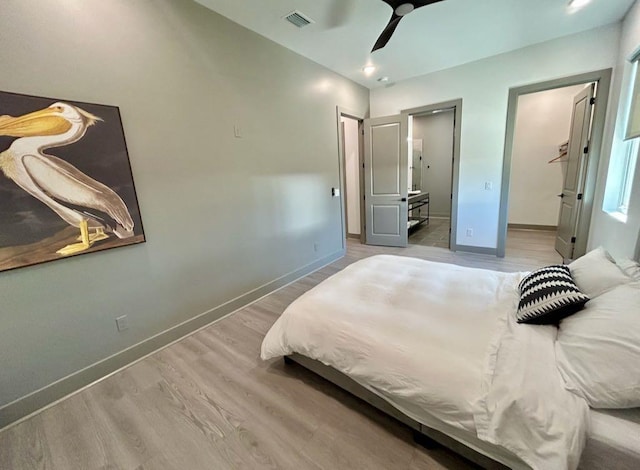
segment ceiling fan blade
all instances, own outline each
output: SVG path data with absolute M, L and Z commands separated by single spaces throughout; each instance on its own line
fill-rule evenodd
M 441 2 L 445 0 L 382 0 L 386 3 L 395 11 L 399 6 L 408 3 L 413 5 L 415 9 L 435 3 Z
M 402 18 L 402 16 L 398 16 L 394 12 L 389 22 L 375 43 L 371 52 L 375 52 L 375 51 L 385 47 L 392 36 L 394 32 Z
M 416 9 L 421 7 L 426 6 L 443 1 L 445 0 L 415 0 L 411 2 L 408 3 L 412 3 Z
M 440 2 L 445 0 L 382 0 L 386 3 L 393 9 L 393 14 L 388 24 L 376 42 L 371 52 L 378 50 L 386 46 L 403 16 L 407 16 L 402 13 L 404 12 L 399 12 L 402 16 L 398 15 L 396 12 L 399 7 L 406 4 L 412 5 L 414 9 Z M 407 14 L 411 14 L 411 9 L 409 9 Z

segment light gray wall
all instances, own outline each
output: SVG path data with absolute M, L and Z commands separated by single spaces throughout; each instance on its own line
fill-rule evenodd
M 396 114 L 402 110 L 462 98 L 464 103 L 462 115 L 459 186 L 457 214 L 458 222 L 456 241 L 459 245 L 496 249 L 497 244 L 503 162 L 509 89 L 521 86 L 608 68 L 615 65 L 618 53 L 621 25 L 614 24 L 546 42 L 445 70 L 402 81 L 395 84 L 371 90 L 371 117 Z M 492 190 L 485 190 L 485 182 L 492 182 Z M 467 229 L 473 229 L 473 238 L 466 235 Z
M 175 325 L 315 261 L 342 251 L 340 200 L 330 196 L 330 188 L 339 186 L 336 105 L 364 114 L 368 112 L 368 90 L 229 21 L 190 0 L 3 0 L 0 10 L 0 90 L 120 106 L 148 243 L 0 273 L 0 406 L 47 385 Z M 117 334 L 114 318 L 128 313 L 131 329 Z M 234 138 L 234 124 L 241 126 L 243 138 Z
M 441 113 L 413 117 L 413 139 L 421 139 L 423 152 L 422 167 L 422 190 L 430 193 L 430 216 L 451 217 L 451 193 L 452 189 L 454 113 L 452 109 Z
M 547 163 L 558 156 L 560 144 L 567 141 L 569 136 L 574 96 L 584 89 L 584 84 L 523 95 L 519 97 L 515 126 L 511 167 L 511 179 L 509 199 L 509 223 L 530 225 L 557 226 L 561 200 L 558 196 L 562 191 L 566 169 L 566 158 L 552 163 Z
M 625 222 L 617 219 L 603 209 L 607 188 L 615 190 L 616 182 L 616 170 L 625 150 L 623 139 L 627 121 L 626 117 L 630 103 L 632 68 L 629 58 L 640 46 L 640 2 L 636 2 L 623 21 L 620 48 L 614 73 L 614 78 L 609 106 L 609 118 L 604 141 L 605 157 L 600 160 L 598 179 L 589 240 L 589 248 L 595 248 L 602 245 L 617 257 L 633 257 L 636 252 L 636 242 L 640 250 L 639 232 L 640 228 L 640 165 L 636 165 L 631 198 L 628 210 L 628 216 Z

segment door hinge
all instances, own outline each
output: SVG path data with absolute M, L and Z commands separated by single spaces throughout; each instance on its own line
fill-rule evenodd
M 574 244 L 576 243 L 576 237 L 572 237 L 571 239 L 571 243 Z
M 578 194 L 577 195 L 577 200 L 582 200 L 583 196 L 583 195 L 584 194 L 580 193 Z
M 589 146 L 585 146 L 587 147 L 584 147 L 583 152 L 584 154 L 588 154 L 589 150 Z
M 590 104 L 593 105 L 596 103 L 596 98 L 594 97 L 593 96 L 590 100 Z
M 362 168 L 365 169 L 365 165 L 366 164 L 362 163 Z

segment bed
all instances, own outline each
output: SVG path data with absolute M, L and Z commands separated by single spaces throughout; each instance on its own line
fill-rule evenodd
M 634 410 L 613 413 L 591 410 L 586 400 L 567 390 L 556 362 L 556 340 L 559 329 L 554 325 L 518 325 L 514 315 L 519 299 L 518 285 L 527 273 L 502 273 L 389 255 L 379 255 L 356 262 L 314 288 L 292 303 L 264 337 L 261 354 L 263 359 L 283 356 L 319 374 L 412 427 L 418 437 L 425 436 L 448 446 L 485 467 L 542 468 L 605 468 L 612 460 L 636 469 L 640 461 L 640 440 L 612 435 L 612 430 L 622 429 L 624 436 L 637 436 L 640 425 Z

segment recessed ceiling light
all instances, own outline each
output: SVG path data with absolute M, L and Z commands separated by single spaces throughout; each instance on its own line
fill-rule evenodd
M 569 0 L 568 4 L 567 9 L 569 13 L 573 13 L 581 9 L 591 2 L 591 0 Z
M 389 77 L 388 76 L 384 76 L 379 78 L 376 80 L 379 82 L 387 82 L 389 81 Z
M 376 69 L 376 67 L 372 65 L 368 65 L 363 68 L 363 72 L 368 76 L 372 74 Z

